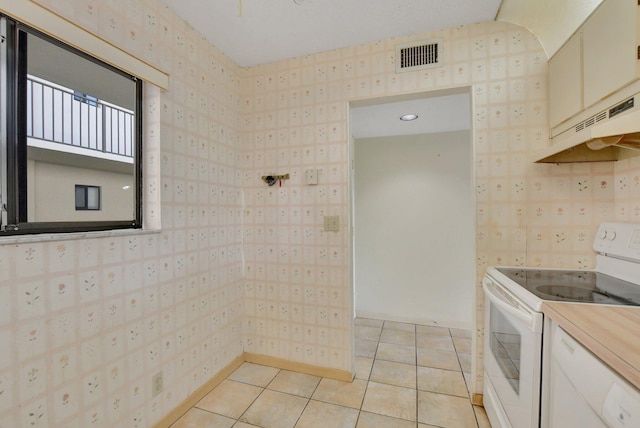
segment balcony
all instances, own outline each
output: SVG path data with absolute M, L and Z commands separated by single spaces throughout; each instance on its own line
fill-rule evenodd
M 101 159 L 109 161 L 133 164 L 135 133 L 134 112 L 121 107 L 28 74 L 27 85 L 27 144 L 30 150 L 52 151 Z

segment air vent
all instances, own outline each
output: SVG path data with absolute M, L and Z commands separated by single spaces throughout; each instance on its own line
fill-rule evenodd
M 441 39 L 432 39 L 432 40 L 420 42 L 415 42 L 408 44 L 404 44 L 396 46 L 396 72 L 400 72 L 413 71 L 430 68 L 441 67 Z
M 592 117 L 584 121 L 585 127 L 589 127 L 593 125 L 594 125 L 595 121 L 596 120 Z
M 634 108 L 635 102 L 634 96 L 633 97 L 622 102 L 607 110 L 605 110 L 593 116 L 578 124 L 573 128 L 576 133 L 595 124 L 596 123 L 613 117 L 630 109 Z
M 595 121 L 598 122 L 603 121 L 601 120 L 607 119 L 608 116 L 606 111 L 604 111 L 595 116 Z

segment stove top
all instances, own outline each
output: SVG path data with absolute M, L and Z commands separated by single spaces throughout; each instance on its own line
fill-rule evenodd
M 593 271 L 571 270 L 538 269 L 530 268 L 515 268 L 495 267 L 496 270 L 542 300 L 607 304 L 615 305 L 640 306 L 640 285 L 610 276 L 603 273 Z

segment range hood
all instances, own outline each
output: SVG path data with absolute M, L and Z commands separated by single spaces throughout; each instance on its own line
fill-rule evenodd
M 633 96 L 578 123 L 553 137 L 551 146 L 535 154 L 533 161 L 540 163 L 583 162 L 606 161 L 615 161 L 628 152 L 640 156 L 640 93 Z

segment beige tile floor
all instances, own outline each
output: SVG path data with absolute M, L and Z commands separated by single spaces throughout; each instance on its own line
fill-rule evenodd
M 356 375 L 353 382 L 343 382 L 249 363 L 245 363 L 177 421 L 171 428 L 248 428 L 252 427 L 273 428 L 348 428 L 422 428 L 435 427 L 458 428 L 483 428 L 491 427 L 483 408 L 471 405 L 467 386 L 470 376 L 471 331 L 359 318 L 355 322 Z

